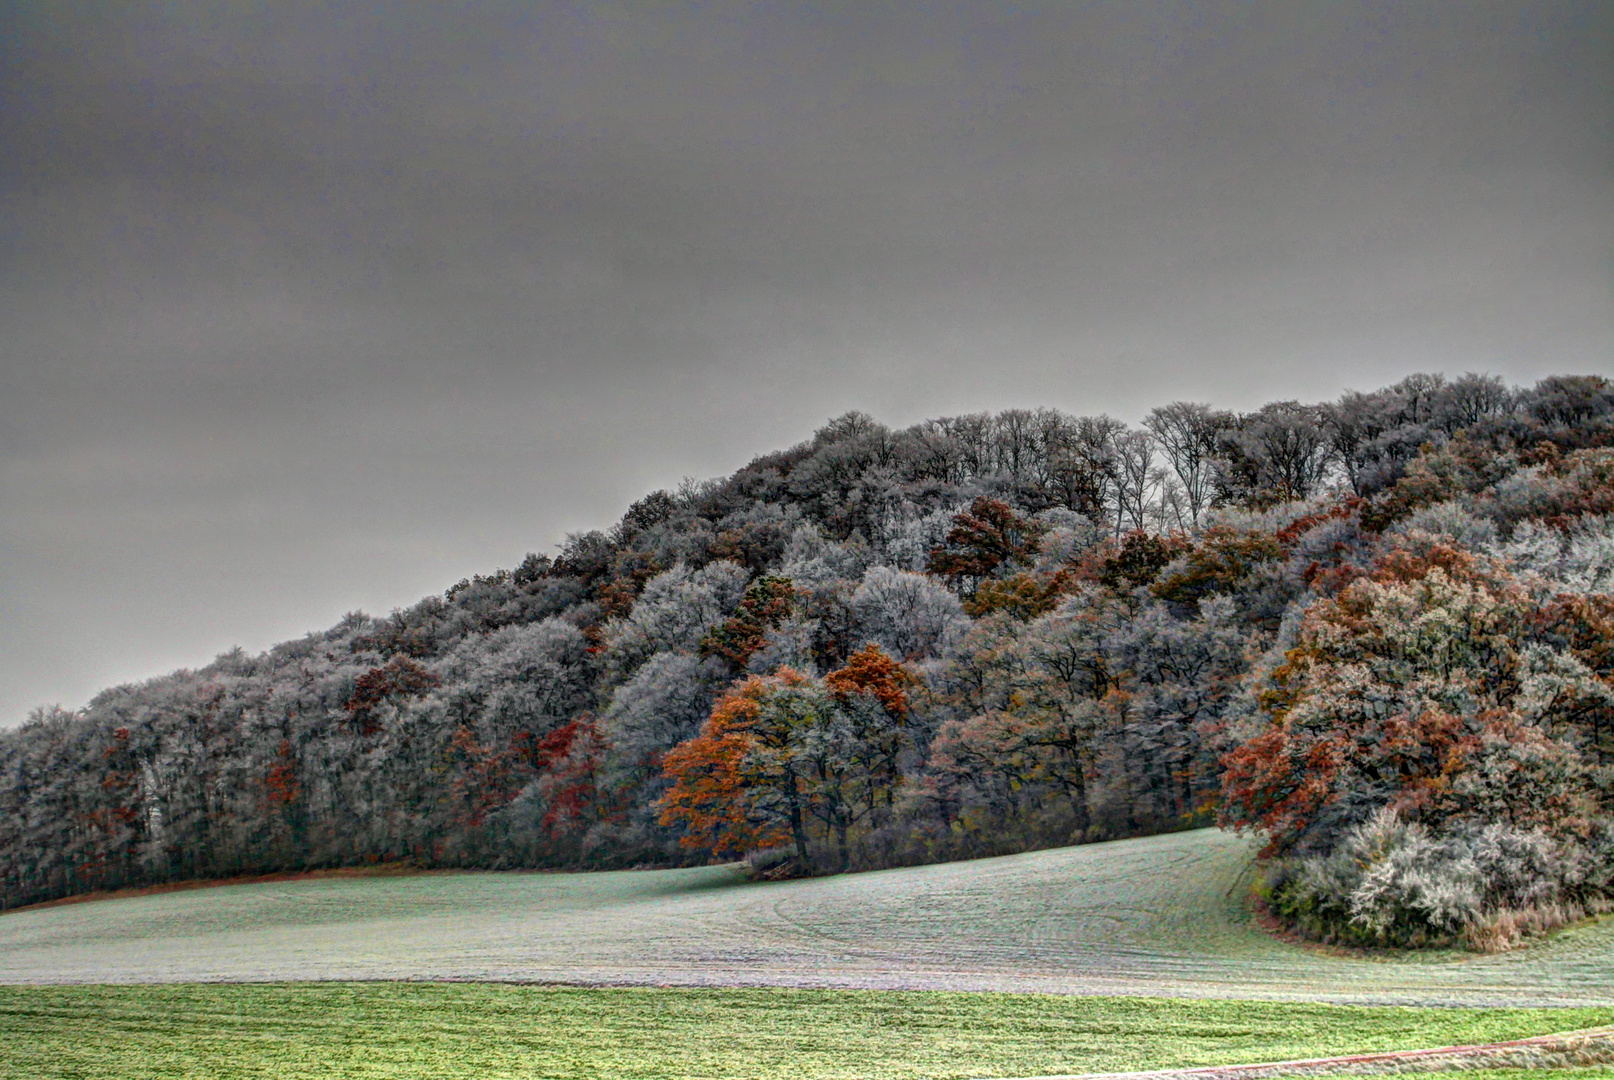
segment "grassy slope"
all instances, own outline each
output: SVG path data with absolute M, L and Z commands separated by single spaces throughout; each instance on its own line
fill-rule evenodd
M 384 879 L 332 878 L 235 886 L 0 914 L 0 982 L 282 981 L 441 978 L 621 985 L 713 985 L 1031 991 L 1320 1000 L 1357 1003 L 1614 1006 L 1614 920 L 1568 932 L 1539 948 L 1495 957 L 1426 956 L 1368 961 L 1324 955 L 1274 940 L 1250 924 L 1239 885 L 1252 849 L 1245 839 L 1204 831 L 970 862 L 766 885 L 743 884 L 729 868 L 590 874 L 440 874 Z
M 326 984 L 0 987 L 0 1075 L 42 1078 L 269 1077 L 568 1077 L 981 1077 L 1245 1062 L 1500 1040 L 1614 1021 L 1614 1010 L 1474 1010 L 1035 995 L 799 990 L 541 988 L 482 984 Z
M 1614 920 L 1568 932 L 1533 950 L 1497 957 L 1432 956 L 1372 961 L 1322 955 L 1275 941 L 1252 926 L 1239 901 L 1251 845 L 1233 836 L 1209 831 L 987 860 L 773 885 L 743 885 L 729 868 L 614 874 L 437 874 L 387 879 L 323 878 L 250 884 L 0 914 L 0 983 L 146 984 L 0 986 L 0 1077 L 1007 1076 L 1256 1061 L 1499 1040 L 1614 1022 Z M 414 977 L 638 984 L 639 989 L 562 989 L 482 983 L 345 982 Z M 1596 1007 L 1548 1010 L 1372 1007 L 1311 1003 L 1317 999 L 1374 1003 L 1575 1004 Z M 933 992 L 963 988 L 1161 995 L 1147 998 Z M 909 987 L 903 993 L 807 987 Z

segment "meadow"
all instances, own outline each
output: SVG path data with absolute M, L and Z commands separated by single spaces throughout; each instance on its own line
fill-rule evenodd
M 293 984 L 10 987 L 0 989 L 0 1070 L 6 1075 L 45 1078 L 398 1078 L 402 1077 L 497 1078 L 915 1078 L 1025 1076 L 1281 1060 L 1377 1050 L 1486 1042 L 1614 1022 L 1611 1009 L 1432 1009 L 1265 1002 L 1039 995 L 765 989 L 551 988 L 480 984 Z
M 443 873 L 372 879 L 342 877 L 252 884 L 17 911 L 0 916 L 0 983 L 57 983 L 445 979 L 574 984 L 1007 991 L 1432 1005 L 1614 1006 L 1614 921 L 1582 925 L 1525 950 L 1485 956 L 1444 951 L 1361 960 L 1277 941 L 1252 922 L 1246 900 L 1253 845 L 1248 839 L 1211 829 L 997 858 L 779 883 L 748 883 L 731 867 L 601 873 Z
M 1276 940 L 1253 922 L 1246 903 L 1253 845 L 1230 833 L 1200 831 L 983 860 L 779 883 L 746 883 L 734 867 L 587 874 L 447 873 L 270 881 L 19 910 L 1 915 L 0 1075 L 36 1077 L 1003 1077 L 1237 1063 L 1496 1041 L 1614 1023 L 1614 920 L 1581 925 L 1516 953 L 1346 956 Z

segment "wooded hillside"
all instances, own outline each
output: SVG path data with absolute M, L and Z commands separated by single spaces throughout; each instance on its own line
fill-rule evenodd
M 105 691 L 78 713 L 46 708 L 0 738 L 0 898 L 7 906 L 133 883 L 396 860 L 443 867 L 627 866 L 749 855 L 759 873 L 789 874 L 940 860 L 1171 829 L 1211 821 L 1263 830 L 1274 858 L 1270 902 L 1285 917 L 1323 937 L 1414 944 L 1459 936 L 1486 948 L 1607 904 L 1614 881 L 1614 385 L 1599 377 L 1555 377 L 1521 390 L 1488 378 L 1421 376 L 1317 406 L 1282 401 L 1245 415 L 1182 402 L 1155 409 L 1141 427 L 1042 409 L 942 418 L 896 432 L 857 412 L 724 478 L 646 495 L 611 530 L 571 536 L 559 554 L 473 578 L 383 618 L 361 614 L 257 656 L 231 651 L 204 668 Z

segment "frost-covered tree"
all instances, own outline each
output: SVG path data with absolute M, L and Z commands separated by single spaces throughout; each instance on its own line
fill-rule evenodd
M 603 628 L 603 661 L 609 681 L 622 681 L 655 652 L 696 652 L 703 637 L 732 614 L 742 598 L 750 575 L 744 568 L 733 562 L 719 561 L 694 570 L 682 563 L 648 581 L 627 615 L 610 620 Z
M 630 772 L 652 767 L 659 756 L 672 746 L 692 736 L 706 716 L 723 681 L 720 664 L 685 653 L 663 652 L 654 655 L 625 683 L 616 689 L 600 723 L 615 752 L 616 767 Z
M 1220 498 L 1243 505 L 1258 506 L 1307 499 L 1322 488 L 1333 454 L 1326 416 L 1316 407 L 1289 401 L 1270 404 L 1254 413 L 1243 415 L 1221 433 L 1217 485 Z
M 969 622 L 957 597 L 933 578 L 921 574 L 884 567 L 873 567 L 866 572 L 850 602 L 857 632 L 895 656 L 906 660 L 941 657 L 961 635 Z
M 484 739 L 501 739 L 518 730 L 545 730 L 567 720 L 587 705 L 589 700 L 588 642 L 578 628 L 558 618 L 506 629 L 467 640 L 433 671 L 443 685 L 432 697 L 451 724 L 471 726 Z
M 1614 515 L 1588 515 L 1560 529 L 1528 520 L 1517 526 L 1508 542 L 1496 542 L 1494 528 L 1488 537 L 1482 533 L 1470 537 L 1474 547 L 1489 550 L 1507 560 L 1520 571 L 1539 575 L 1556 589 L 1585 595 L 1614 593 Z

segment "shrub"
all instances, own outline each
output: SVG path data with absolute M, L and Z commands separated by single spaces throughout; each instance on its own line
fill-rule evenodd
M 1272 910 L 1303 933 L 1325 941 L 1362 945 L 1416 946 L 1459 941 L 1478 951 L 1501 951 L 1593 912 L 1608 910 L 1608 824 L 1593 844 L 1555 839 L 1542 829 L 1522 829 L 1498 823 L 1437 835 L 1420 823 L 1408 821 L 1389 806 L 1349 831 L 1331 852 L 1290 861 L 1275 867 L 1270 885 Z

